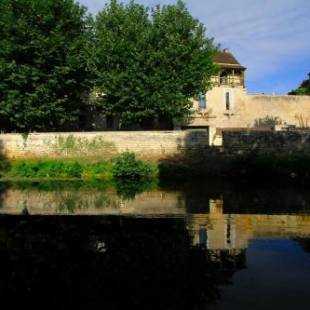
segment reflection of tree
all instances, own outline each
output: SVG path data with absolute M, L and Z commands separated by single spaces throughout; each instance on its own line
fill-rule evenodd
M 137 194 L 143 193 L 143 192 L 155 187 L 157 185 L 153 182 L 155 181 L 145 180 L 132 180 L 128 181 L 124 180 L 117 180 L 115 184 L 118 196 L 123 199 L 128 200 L 133 200 Z
M 22 301 L 23 305 L 49 305 L 55 308 L 77 306 L 99 306 L 105 309 L 126 309 L 132 306 L 136 309 L 199 309 L 204 303 L 216 299 L 218 294 L 215 284 L 214 264 L 208 258 L 206 251 L 197 247 L 191 248 L 191 241 L 183 220 L 161 219 L 153 220 L 106 217 L 2 217 L 0 221 L 0 253 L 1 257 L 0 272 L 0 295 L 2 303 L 10 302 L 11 306 Z

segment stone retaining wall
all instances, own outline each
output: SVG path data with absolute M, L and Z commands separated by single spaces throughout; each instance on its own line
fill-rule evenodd
M 208 145 L 208 130 L 201 130 L 197 131 L 133 131 L 123 132 L 119 131 L 113 132 L 87 132 L 65 133 L 44 133 L 18 134 L 0 134 L 0 152 L 1 156 L 9 159 L 22 158 L 83 158 L 108 159 L 121 152 L 128 151 L 134 152 L 140 157 L 146 159 L 154 159 L 156 160 L 173 156 L 188 150 L 204 148 Z
M 253 151 L 257 153 L 268 153 L 287 154 L 299 152 L 310 154 L 310 130 L 304 131 L 235 131 L 223 131 L 223 144 L 225 151 L 233 153 L 248 151 Z

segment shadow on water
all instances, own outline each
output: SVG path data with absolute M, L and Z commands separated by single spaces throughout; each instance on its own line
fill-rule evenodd
M 214 176 L 219 177 L 225 175 L 228 170 L 229 161 L 225 156 L 221 156 L 221 148 L 213 146 L 209 146 L 209 130 L 206 128 L 197 129 L 186 130 L 184 139 L 179 138 L 177 142 L 178 154 L 176 155 L 168 156 L 159 162 L 159 176 L 161 181 L 170 180 L 177 180 L 183 182 L 188 179 L 201 177 L 205 178 Z
M 227 181 L 212 180 L 214 181 L 197 182 L 185 184 L 181 187 L 184 194 L 187 213 L 209 213 L 210 202 L 214 200 L 219 200 L 223 202 L 223 213 L 228 214 L 281 214 L 310 213 L 310 192 L 308 187 L 302 187 L 269 183 L 268 182 L 256 185 L 235 183 Z
M 25 306 L 48 305 L 53 307 L 62 308 L 74 306 L 99 306 L 105 309 L 126 309 L 130 306 L 136 309 L 199 309 L 207 303 L 216 300 L 219 295 L 215 278 L 216 264 L 211 261 L 207 251 L 200 247 L 192 247 L 190 238 L 182 219 L 142 219 L 107 217 L 35 217 L 25 216 L 11 217 L 1 216 L 0 221 L 0 254 L 1 258 L 0 271 L 0 294 L 2 304 L 7 302 L 12 306 L 21 303 Z

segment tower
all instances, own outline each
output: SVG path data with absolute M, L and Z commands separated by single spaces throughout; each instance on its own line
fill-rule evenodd
M 220 69 L 219 71 L 219 75 L 214 77 L 212 81 L 214 86 L 222 86 L 237 87 L 241 87 L 245 88 L 245 72 L 246 68 L 240 64 L 232 54 L 227 49 L 223 49 L 225 50 L 220 51 L 215 55 L 214 62 L 218 65 Z

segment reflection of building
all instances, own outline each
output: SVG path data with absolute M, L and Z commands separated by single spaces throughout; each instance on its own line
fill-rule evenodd
M 251 239 L 264 238 L 310 238 L 310 215 L 279 215 L 223 214 L 223 200 L 211 200 L 209 202 L 209 213 L 199 214 L 189 214 L 187 217 L 187 224 L 192 237 L 192 241 L 193 245 L 208 249 L 208 252 L 212 260 L 220 264 L 222 269 L 231 270 L 239 269 L 245 267 L 245 254 L 248 244 Z
M 279 237 L 290 238 L 305 237 L 310 238 L 310 215 L 273 215 L 223 214 L 223 200 L 210 200 L 210 213 L 206 214 L 192 214 L 188 215 L 188 225 L 192 235 L 194 245 L 199 245 L 213 251 L 227 250 L 233 253 L 247 248 L 250 239 L 261 238 L 275 238 Z

